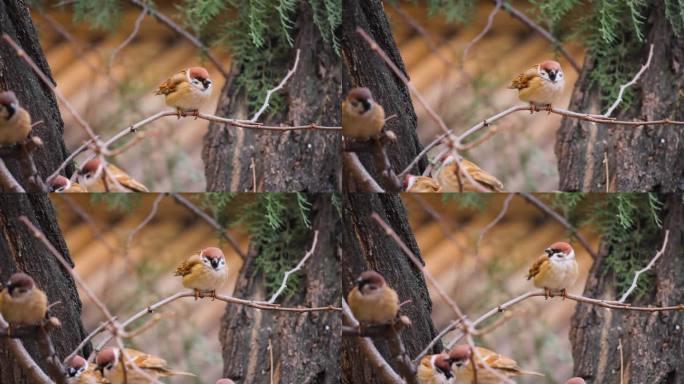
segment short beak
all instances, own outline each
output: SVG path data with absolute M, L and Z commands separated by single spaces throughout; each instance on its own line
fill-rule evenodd
M 75 368 L 69 367 L 67 370 L 68 375 L 69 377 L 73 377 L 77 371 Z
M 95 371 L 101 372 L 100 373 L 103 377 L 104 375 L 104 371 L 103 373 L 104 367 L 99 365 L 95 368 Z
M 363 100 L 360 100 L 364 108 L 364 111 L 368 111 L 371 107 L 371 105 L 370 101 L 366 99 L 361 99 Z
M 548 248 L 544 250 L 549 256 L 553 254 L 553 251 L 549 248 Z

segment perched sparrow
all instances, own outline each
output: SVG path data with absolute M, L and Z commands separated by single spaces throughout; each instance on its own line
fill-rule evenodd
M 417 369 L 417 378 L 419 384 L 447 384 L 451 382 L 452 375 L 451 368 L 451 361 L 449 355 L 445 353 L 423 356 Z
M 567 380 L 565 384 L 586 384 L 585 380 L 582 378 L 578 377 L 574 377 L 568 380 Z
M 24 273 L 15 273 L 10 278 L 5 288 L 0 293 L 0 312 L 7 322 L 11 325 L 21 326 L 22 325 L 32 325 L 40 323 L 45 317 L 47 309 L 47 298 L 44 292 L 35 286 L 34 280 L 28 275 Z
M 555 102 L 562 93 L 564 85 L 564 75 L 559 62 L 548 60 L 533 66 L 513 79 L 508 88 L 519 90 L 519 97 L 521 101 L 529 102 L 533 110 L 539 106 L 548 108 L 550 110 L 552 102 Z
M 197 117 L 199 113 L 199 108 L 210 98 L 212 91 L 212 82 L 209 78 L 209 73 L 204 67 L 192 67 L 182 70 L 175 74 L 160 85 L 156 91 L 156 95 L 165 95 L 166 104 L 177 109 L 179 118 L 183 113 L 190 112 Z
M 370 90 L 367 88 L 353 88 L 348 93 L 346 98 L 342 102 L 342 112 L 341 119 L 343 136 L 358 139 L 368 139 L 377 135 L 381 132 L 385 122 L 385 113 L 383 108 L 373 100 Z
M 483 361 L 493 370 L 501 376 L 508 378 L 523 375 L 529 375 L 544 376 L 543 374 L 530 371 L 524 371 L 518 366 L 516 361 L 481 347 L 475 347 L 482 359 L 481 361 L 474 353 L 469 345 L 459 345 L 451 350 L 449 353 L 451 360 L 453 374 L 458 383 L 463 383 L 467 384 L 474 383 L 474 374 L 471 362 L 471 354 L 474 354 L 473 358 L 477 365 L 477 382 L 480 384 L 496 384 L 501 383 L 502 379 L 486 368 Z
M 382 275 L 374 271 L 365 271 L 360 275 L 356 281 L 356 285 L 349 293 L 347 298 L 349 306 L 357 320 L 362 324 L 382 324 L 391 323 L 396 318 L 399 307 L 399 302 L 397 293 L 387 285 L 385 280 Z
M 5 145 L 14 144 L 26 139 L 31 130 L 31 119 L 29 114 L 25 109 L 20 106 L 15 94 L 12 91 L 0 92 L 0 145 Z
M 407 174 L 405 178 L 403 183 L 404 191 L 408 192 L 417 193 L 438 193 L 442 191 L 441 187 L 437 181 L 430 177 L 424 176 L 419 176 Z
M 438 182 L 444 192 L 459 192 L 459 180 L 457 175 L 458 169 L 458 164 L 453 156 L 448 155 L 433 175 L 434 179 Z M 503 192 L 504 185 L 492 175 L 483 170 L 475 164 L 465 159 L 461 159 L 460 164 L 470 175 L 475 181 L 479 182 L 481 186 L 491 192 Z M 466 176 L 461 173 L 460 177 L 463 192 L 482 192 L 477 187 L 470 182 Z
M 58 175 L 48 181 L 50 192 L 65 193 L 84 193 L 88 191 L 84 187 L 77 183 L 73 183 L 67 178 L 61 175 Z
M 225 378 L 217 380 L 216 384 L 235 384 L 235 382 L 233 380 Z
M 219 248 L 213 247 L 204 248 L 198 255 L 193 255 L 187 260 L 181 263 L 176 269 L 174 275 L 183 277 L 183 286 L 195 290 L 195 299 L 199 298 L 201 292 L 207 292 L 215 298 L 216 290 L 222 287 L 226 282 L 228 278 L 228 270 L 225 258 L 223 253 Z
M 82 186 L 86 188 L 88 192 L 149 192 L 145 186 L 131 177 L 121 169 L 110 163 L 106 164 L 107 171 L 102 167 L 99 159 L 91 159 L 84 164 L 78 172 L 78 180 Z M 105 179 L 107 184 L 105 185 Z
M 179 375 L 188 376 L 197 376 L 191 373 L 171 370 L 164 359 L 132 349 L 126 347 L 125 352 L 127 359 L 126 364 L 126 378 L 128 384 L 146 384 L 151 381 L 134 369 L 133 364 L 146 374 L 156 380 L 160 377 L 167 377 Z M 124 373 L 120 360 L 122 356 L 120 349 L 116 348 L 106 348 L 99 352 L 96 357 L 97 369 L 101 372 L 103 377 L 111 384 L 124 384 Z
M 100 384 L 105 382 L 100 375 L 83 357 L 77 355 L 68 361 L 67 366 L 67 382 L 70 384 Z
M 539 257 L 529 270 L 527 280 L 533 279 L 534 286 L 540 288 L 544 288 L 546 297 L 551 296 L 551 290 L 560 290 L 563 297 L 566 297 L 568 287 L 575 283 L 579 273 L 578 264 L 576 260 L 574 250 L 568 243 L 562 242 L 556 242 L 545 250 L 545 254 Z

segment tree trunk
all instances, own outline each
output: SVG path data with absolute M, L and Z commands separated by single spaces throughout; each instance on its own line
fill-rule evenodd
M 684 130 L 674 125 L 665 125 L 636 127 L 596 124 L 575 119 L 564 118 L 557 135 L 556 154 L 559 161 L 560 191 L 640 191 L 675 192 L 684 190 Z M 666 118 L 684 121 L 684 110 L 682 106 L 680 90 L 684 87 L 684 40 L 676 37 L 665 15 L 665 2 L 653 1 L 650 10 L 648 37 L 641 54 L 628 58 L 638 67 L 646 62 L 650 45 L 654 43 L 654 53 L 650 66 L 635 85 L 635 99 L 630 108 L 619 112 L 615 117 L 621 120 L 639 119 L 643 118 L 651 120 Z M 592 83 L 589 76 L 595 65 L 595 59 L 589 57 L 585 62 L 582 73 L 575 87 L 569 109 L 589 113 L 604 113 L 600 106 L 598 85 Z M 604 161 L 607 157 L 608 175 Z
M 280 191 L 331 192 L 339 189 L 340 135 L 337 131 L 319 131 L 305 130 L 282 132 L 267 132 L 230 127 L 212 122 L 204 139 L 203 157 L 207 182 L 207 191 Z M 322 38 L 317 27 L 312 21 L 312 11 L 307 2 L 300 2 L 296 36 L 291 60 L 280 63 L 278 70 L 284 76 L 294 63 L 296 49 L 301 49 L 299 66 L 282 91 L 286 94 L 284 111 L 268 115 L 264 123 L 304 125 L 315 122 L 321 125 L 339 126 L 340 72 L 339 57 Z M 240 68 L 233 67 L 232 74 L 221 92 L 216 115 L 247 119 L 256 111 L 248 111 L 244 89 L 236 84 L 235 77 L 240 75 Z M 255 166 L 255 176 L 251 165 Z
M 436 334 L 431 318 L 432 305 L 423 275 L 397 245 L 369 215 L 376 211 L 394 230 L 412 251 L 420 258 L 420 253 L 407 219 L 406 212 L 398 194 L 344 194 L 342 245 L 342 288 L 345 295 L 351 290 L 358 275 L 365 270 L 375 270 L 384 276 L 390 286 L 397 291 L 400 301 L 412 300 L 399 311 L 411 320 L 412 326 L 401 331 L 401 337 L 411 360 L 426 347 Z M 374 368 L 358 349 L 354 337 L 344 337 L 342 341 L 342 349 L 340 357 L 344 383 L 379 383 Z M 386 341 L 375 338 L 374 343 L 386 360 L 392 364 Z M 435 354 L 441 351 L 441 342 L 434 347 Z
M 399 139 L 387 148 L 388 156 L 396 174 L 401 172 L 415 157 L 422 149 L 416 134 L 417 118 L 414 111 L 409 91 L 404 84 L 356 31 L 359 26 L 370 35 L 407 77 L 405 68 L 397 47 L 381 1 L 377 0 L 344 0 L 343 6 L 342 46 L 344 67 L 343 74 L 343 94 L 353 87 L 366 87 L 370 89 L 375 100 L 384 107 L 386 116 L 397 115 L 386 123 L 385 129 L 393 131 Z M 373 156 L 369 153 L 359 153 L 360 160 L 377 182 L 381 182 L 380 171 L 374 165 Z M 349 172 L 344 171 L 345 190 L 356 191 L 363 190 L 348 176 Z M 428 164 L 424 157 L 413 170 L 413 173 L 421 173 Z
M 621 383 L 620 374 L 621 355 L 618 346 L 622 343 L 624 383 L 675 384 L 684 383 L 684 344 L 682 334 L 684 330 L 684 311 L 647 313 L 631 311 L 609 310 L 590 305 L 578 303 L 572 322 L 570 337 L 572 343 L 575 375 L 584 377 L 589 384 L 602 383 Z M 684 209 L 680 195 L 670 194 L 665 198 L 663 232 L 669 229 L 669 241 L 664 253 L 655 264 L 651 272 L 654 276 L 642 275 L 641 279 L 648 278 L 655 283 L 654 293 L 636 301 L 634 305 L 649 305 L 666 306 L 684 302 L 684 267 L 682 263 L 684 242 Z M 615 274 L 606 266 L 606 257 L 610 250 L 603 247 L 593 266 L 586 284 L 584 296 L 611 299 L 623 293 L 615 290 Z M 643 245 L 654 252 L 662 246 L 662 238 L 657 241 Z M 650 258 L 642 261 L 644 266 L 649 262 Z
M 34 123 L 42 121 L 33 128 L 33 135 L 41 138 L 45 145 L 33 152 L 39 175 L 44 179 L 52 173 L 63 161 L 69 154 L 62 139 L 63 131 L 63 124 L 55 97 L 51 90 L 45 85 L 41 81 L 24 60 L 19 57 L 14 49 L 3 40 L 0 44 L 0 90 L 11 90 L 16 94 L 21 105 L 29 112 Z M 36 31 L 31 19 L 29 10 L 24 1 L 17 0 L 0 1 L 0 30 L 8 35 L 24 49 L 26 53 L 51 80 L 51 72 L 39 42 Z M 4 158 L 10 171 L 25 190 L 28 189 L 27 181 L 20 171 L 18 158 L 13 157 Z M 70 165 L 66 171 L 70 175 L 74 168 Z
M 60 319 L 61 327 L 49 333 L 58 356 L 62 359 L 72 352 L 85 336 L 83 326 L 80 319 L 81 311 L 81 302 L 74 282 L 71 276 L 50 253 L 42 243 L 34 237 L 18 218 L 23 215 L 44 232 L 47 238 L 70 263 L 69 253 L 57 223 L 54 210 L 46 194 L 0 194 L 0 228 L 2 232 L 0 239 L 0 277 L 5 283 L 11 274 L 22 271 L 33 277 L 38 287 L 46 292 L 49 303 L 59 303 L 50 308 L 50 314 Z M 7 349 L 4 341 L 0 340 L 0 383 L 24 384 L 30 382 L 19 367 L 14 357 Z M 45 363 L 39 352 L 35 339 L 22 339 L 26 348 L 43 370 L 47 372 Z M 90 344 L 83 353 L 87 355 L 90 351 Z
M 243 384 L 293 383 L 310 384 L 339 384 L 339 368 L 337 360 L 341 330 L 341 318 L 338 312 L 311 312 L 297 313 L 257 310 L 243 306 L 229 305 L 223 317 L 219 338 L 223 348 L 224 376 Z M 318 242 L 313 254 L 298 273 L 303 276 L 300 281 L 300 294 L 283 301 L 283 306 L 313 306 L 340 305 L 339 273 L 335 266 L 339 264 L 337 233 L 341 230 L 337 212 L 331 204 L 329 195 L 318 195 L 313 198 L 312 221 L 313 229 L 319 231 Z M 234 296 L 262 300 L 267 299 L 262 275 L 254 273 L 255 265 L 254 260 L 258 250 L 252 247 L 242 268 L 234 292 Z M 273 364 L 273 382 L 270 377 L 271 369 L 269 342 L 272 346 Z M 312 242 L 310 238 L 306 245 L 307 250 Z

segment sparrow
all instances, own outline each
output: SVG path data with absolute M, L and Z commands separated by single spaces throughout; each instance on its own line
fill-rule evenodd
M 106 163 L 106 172 L 99 159 L 91 159 L 84 164 L 78 172 L 78 180 L 81 185 L 86 188 L 88 192 L 149 192 L 147 188 L 142 184 L 134 179 L 121 169 L 110 163 Z
M 573 248 L 567 243 L 563 242 L 557 242 L 545 249 L 545 254 L 539 257 L 529 270 L 527 280 L 533 279 L 534 286 L 540 288 L 544 288 L 546 298 L 550 296 L 552 290 L 560 290 L 563 297 L 565 298 L 567 294 L 567 288 L 576 282 L 579 272 L 578 265 Z
M 105 382 L 100 375 L 82 356 L 76 355 L 66 363 L 66 367 L 68 384 L 100 384 Z
M 202 67 L 192 67 L 180 71 L 159 85 L 156 91 L 156 95 L 164 95 L 166 104 L 171 107 L 176 108 L 179 118 L 185 113 L 189 112 L 195 115 L 196 119 L 199 114 L 199 108 L 210 98 L 212 91 L 212 82 L 206 69 Z
M 20 106 L 15 94 L 12 91 L 0 92 L 0 145 L 8 145 L 15 144 L 26 139 L 31 131 L 31 118 L 28 112 Z
M 16 273 L 11 276 L 4 289 L 0 293 L 0 312 L 7 322 L 11 325 L 17 326 L 26 325 L 34 325 L 40 323 L 46 316 L 48 300 L 45 293 L 36 286 L 33 279 L 28 275 L 24 273 Z
M 568 380 L 567 380 L 565 384 L 586 384 L 585 380 L 582 378 L 578 377 L 574 377 Z
M 458 164 L 453 155 L 448 155 L 438 168 L 434 171 L 433 178 L 438 182 L 441 187 L 443 192 L 459 192 Z M 504 192 L 504 185 L 495 177 L 485 171 L 475 164 L 465 159 L 461 159 L 460 163 L 466 172 L 485 189 L 490 192 Z M 482 192 L 476 186 L 472 184 L 466 176 L 461 173 L 460 178 L 463 192 Z
M 347 96 L 342 102 L 341 108 L 342 112 L 341 116 L 342 132 L 343 136 L 352 138 L 365 140 L 380 134 L 385 123 L 385 113 L 383 107 L 375 102 L 369 89 L 367 88 L 353 88 L 348 92 Z
M 84 193 L 88 191 L 84 187 L 77 183 L 73 183 L 67 178 L 61 175 L 58 175 L 48 181 L 50 192 L 65 193 Z
M 399 307 L 399 302 L 397 292 L 389 287 L 382 275 L 374 271 L 365 271 L 356 279 L 356 285 L 349 293 L 347 299 L 349 305 L 356 319 L 362 324 L 383 324 L 392 323 L 396 317 Z
M 564 75 L 559 63 L 552 60 L 548 60 L 538 64 L 534 65 L 513 79 L 507 88 L 519 90 L 518 98 L 523 101 L 528 102 L 532 108 L 531 113 L 535 111 L 537 106 L 545 107 L 550 111 L 552 103 L 556 101 L 562 93 L 564 85 Z
M 148 375 L 156 380 L 160 377 L 167 377 L 179 375 L 186 376 L 197 376 L 191 373 L 171 370 L 164 359 L 132 349 L 126 347 L 125 352 L 127 359 L 126 364 L 126 382 L 129 384 L 148 384 L 150 381 L 133 367 L 134 365 Z M 99 352 L 96 357 L 97 369 L 110 384 L 124 384 L 124 373 L 121 361 L 122 354 L 120 348 L 106 348 Z
M 226 282 L 228 278 L 228 269 L 224 254 L 219 248 L 213 247 L 209 247 L 202 250 L 199 254 L 193 255 L 177 267 L 174 274 L 176 276 L 182 276 L 182 283 L 184 287 L 195 290 L 195 299 L 198 299 L 202 292 L 208 292 L 211 296 L 216 297 L 216 290 L 222 287 Z
M 451 370 L 451 361 L 449 355 L 445 353 L 439 353 L 441 354 L 427 355 L 422 358 L 417 369 L 417 378 L 419 384 L 446 384 L 451 383 L 451 379 L 453 376 Z
M 483 361 L 493 370 L 501 376 L 508 378 L 524 375 L 529 375 L 544 376 L 543 374 L 530 371 L 524 371 L 518 366 L 516 361 L 485 348 L 479 347 L 474 347 L 483 360 L 480 360 L 475 353 L 473 358 L 477 365 L 477 383 L 482 384 L 496 384 L 501 383 L 501 378 L 494 374 L 489 370 L 485 368 Z M 474 382 L 474 374 L 471 362 L 471 355 L 473 352 L 469 345 L 460 345 L 453 348 L 449 353 L 451 361 L 452 372 L 458 383 L 470 384 Z
M 225 378 L 223 378 L 216 381 L 216 384 L 235 384 L 235 382 L 233 380 Z
M 403 185 L 404 191 L 408 192 L 419 193 L 438 193 L 442 191 L 442 189 L 440 185 L 437 181 L 430 177 L 424 176 L 419 176 L 407 174 L 404 180 Z

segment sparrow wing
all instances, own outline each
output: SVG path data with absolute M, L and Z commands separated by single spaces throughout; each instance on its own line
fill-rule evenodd
M 185 276 L 191 273 L 192 270 L 195 265 L 201 264 L 201 260 L 199 255 L 193 255 L 188 259 L 180 264 L 176 269 L 173 276 Z
M 497 178 L 485 171 L 475 164 L 463 158 L 461 162 L 468 171 L 474 179 L 490 189 L 494 192 L 503 192 L 503 185 Z
M 167 95 L 171 93 L 175 92 L 178 85 L 183 82 L 187 80 L 186 70 L 181 70 L 168 79 L 158 86 L 155 95 Z
M 112 164 L 108 164 L 107 166 L 111 172 L 116 177 L 116 181 L 122 186 L 131 191 L 136 192 L 149 192 L 149 190 L 141 183 L 134 179 L 129 175 L 121 169 Z
M 65 190 L 64 192 L 69 193 L 85 193 L 88 191 L 83 186 L 79 184 L 74 182 L 75 183 L 72 183 L 70 187 Z
M 528 273 L 527 280 L 529 280 L 533 278 L 539 274 L 542 268 L 542 265 L 548 260 L 548 256 L 546 255 L 541 255 L 535 262 L 529 270 Z
M 534 65 L 525 71 L 526 72 L 521 73 L 514 78 L 509 85 L 508 88 L 513 89 L 523 89 L 528 87 L 531 79 L 538 76 L 538 65 Z

